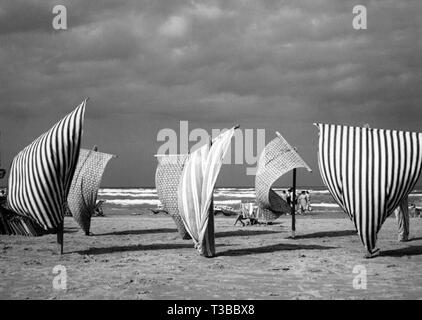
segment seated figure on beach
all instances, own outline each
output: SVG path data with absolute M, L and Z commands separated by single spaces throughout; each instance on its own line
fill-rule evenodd
M 97 217 L 103 217 L 105 216 L 103 211 L 102 206 L 105 201 L 106 200 L 98 200 L 95 206 L 93 215 Z
M 253 203 L 249 203 L 243 204 L 242 202 L 241 207 L 241 211 L 238 215 L 235 221 L 234 226 L 239 222 L 243 225 L 241 226 L 258 224 L 258 220 L 256 218 L 255 213 L 255 209 L 252 204 Z M 246 224 L 242 221 L 244 220 L 248 220 L 249 218 L 249 220 Z
M 420 207 L 418 207 L 413 203 L 409 205 L 409 217 L 413 217 L 415 218 L 417 217 L 422 218 L 422 208 Z

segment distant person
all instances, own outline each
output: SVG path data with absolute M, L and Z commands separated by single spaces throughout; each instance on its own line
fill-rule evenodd
M 104 204 L 105 200 L 98 200 L 96 203 L 94 210 L 94 211 L 93 215 L 97 217 L 103 217 L 105 216 L 103 210 L 102 205 Z
M 307 203 L 307 209 L 308 211 L 312 211 L 311 203 L 310 198 L 310 192 L 308 191 L 306 191 Z
M 292 190 L 291 188 L 287 190 L 286 196 L 286 200 L 289 206 L 291 207 L 292 205 Z
M 240 212 L 237 217 L 235 221 L 234 226 L 236 226 L 237 222 L 240 222 L 242 226 L 243 226 L 247 225 L 243 222 L 243 220 L 247 220 L 249 215 L 249 208 L 246 203 L 242 203 L 241 206 Z
M 403 200 L 402 200 L 398 207 L 394 211 L 398 225 L 398 241 L 401 242 L 405 242 L 409 240 L 409 216 L 408 203 L 408 199 L 407 197 Z
M 422 208 L 418 207 L 413 203 L 409 205 L 409 217 L 417 217 L 422 218 Z
M 298 196 L 297 201 L 298 199 L 298 204 L 300 211 L 301 214 L 304 215 L 308 207 L 308 198 L 305 191 L 302 191 L 300 195 Z
M 281 196 L 282 199 L 287 202 L 287 194 L 285 190 L 283 190 Z
M 4 189 L 3 188 L 0 192 L 0 206 L 1 206 L 5 205 L 7 201 L 7 197 L 6 193 Z

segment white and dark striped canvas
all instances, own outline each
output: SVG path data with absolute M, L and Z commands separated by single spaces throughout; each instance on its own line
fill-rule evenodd
M 336 201 L 347 214 L 354 223 L 362 242 L 369 253 L 373 253 L 376 249 L 377 234 L 380 230 L 384 221 L 413 189 L 421 172 L 422 160 L 422 133 L 377 129 L 324 124 L 315 124 L 319 129 L 319 148 L 318 157 L 320 170 L 323 181 Z
M 8 184 L 8 204 L 13 211 L 33 219 L 45 230 L 56 229 L 63 220 L 67 198 L 79 155 L 86 99 L 72 112 L 57 123 L 48 131 L 43 134 L 20 152 L 14 159 L 11 166 Z
M 207 144 L 191 153 L 186 161 L 180 182 L 178 194 L 179 212 L 186 229 L 192 238 L 199 252 L 207 251 L 213 253 L 214 248 L 205 248 L 204 245 L 209 245 L 203 241 L 207 231 L 209 215 L 209 209 L 212 201 L 213 191 L 224 157 L 230 145 L 232 136 L 233 138 L 235 127 L 222 133 L 214 139 L 211 147 Z

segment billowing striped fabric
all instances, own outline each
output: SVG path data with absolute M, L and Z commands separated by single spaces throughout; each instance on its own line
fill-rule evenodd
M 258 167 L 255 179 L 255 186 L 256 200 L 258 205 L 262 210 L 259 211 L 262 212 L 271 211 L 262 216 L 267 220 L 273 221 L 281 215 L 281 214 L 290 212 L 290 207 L 276 192 L 271 189 L 272 186 L 281 176 L 295 168 L 303 167 L 310 171 L 311 169 L 290 144 L 277 132 L 277 137 L 268 143 L 262 152 L 258 161 Z
M 213 248 L 206 248 L 203 246 L 208 244 L 204 239 L 207 229 L 209 214 L 209 210 L 211 203 L 215 184 L 225 155 L 229 147 L 235 129 L 233 128 L 224 132 L 214 139 L 211 147 L 207 144 L 190 154 L 185 164 L 182 175 L 179 187 L 179 213 L 184 223 L 186 229 L 191 236 L 199 252 L 210 252 L 212 256 Z
M 69 209 L 74 219 L 85 232 L 89 234 L 91 219 L 96 207 L 97 197 L 103 173 L 109 160 L 113 157 L 113 155 L 92 150 L 81 149 L 78 162 L 72 182 L 68 197 L 68 201 Z
M 354 223 L 362 242 L 370 254 L 379 251 L 376 247 L 377 234 L 385 220 L 411 191 L 417 182 L 422 166 L 422 134 L 410 132 L 344 126 L 324 124 L 315 124 L 319 129 L 319 151 L 318 156 L 320 172 L 323 180 L 335 200 L 348 215 Z
M 73 111 L 19 153 L 14 159 L 11 166 L 8 184 L 8 205 L 14 212 L 33 218 L 43 229 L 48 230 L 56 229 L 63 220 L 67 198 L 79 154 L 86 100 Z

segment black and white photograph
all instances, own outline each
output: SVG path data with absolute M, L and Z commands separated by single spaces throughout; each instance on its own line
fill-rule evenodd
M 251 316 L 259 314 L 259 300 L 422 300 L 422 0 L 409 0 L 0 0 L 0 300 L 124 300 L 173 301 L 156 312 L 170 317 Z

